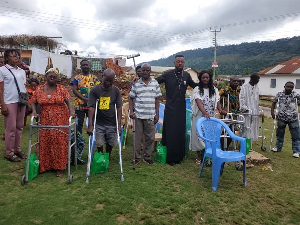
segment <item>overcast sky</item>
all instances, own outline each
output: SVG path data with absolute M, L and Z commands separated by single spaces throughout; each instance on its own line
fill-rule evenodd
M 216 34 L 218 45 L 234 44 L 253 41 L 272 40 L 300 35 L 300 0 L 186 0 L 182 1 L 172 0 L 47 0 L 0 0 L 0 35 L 27 34 L 31 35 L 62 36 L 57 41 L 63 44 L 60 50 L 77 50 L 79 54 L 84 56 L 111 57 L 121 55 L 125 56 L 138 53 L 142 56 L 136 58 L 136 63 L 150 61 L 155 59 L 164 58 L 183 50 L 212 47 L 214 34 L 210 30 L 222 30 Z M 127 65 L 133 64 L 132 60 L 128 60 Z

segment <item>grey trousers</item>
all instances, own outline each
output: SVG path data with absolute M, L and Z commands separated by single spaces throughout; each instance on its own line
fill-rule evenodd
M 141 146 L 143 139 L 143 134 L 145 137 L 144 156 L 145 161 L 146 160 L 151 159 L 151 154 L 153 150 L 153 146 L 155 139 L 155 129 L 156 127 L 153 121 L 154 120 L 146 119 L 140 119 L 136 118 L 135 121 L 135 159 L 140 159 L 142 158 L 141 153 Z

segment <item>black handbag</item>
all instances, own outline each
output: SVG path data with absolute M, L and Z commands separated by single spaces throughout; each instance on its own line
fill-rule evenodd
M 15 76 L 11 70 L 6 66 L 5 66 L 10 72 L 13 75 L 15 83 L 16 83 L 17 88 L 19 95 L 19 99 L 18 101 L 19 105 L 23 106 L 27 106 L 28 104 L 28 97 L 27 93 L 21 92 L 20 91 L 18 84 L 18 83 Z

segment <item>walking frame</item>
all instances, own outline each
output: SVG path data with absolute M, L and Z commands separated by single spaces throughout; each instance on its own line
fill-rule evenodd
M 223 116 L 223 118 L 221 120 L 227 124 L 231 129 L 234 133 L 237 127 L 239 131 L 240 129 L 240 136 L 243 136 L 245 121 L 245 119 L 243 115 L 238 114 L 230 112 L 229 113 L 230 101 L 230 95 L 228 92 L 227 97 L 227 112 L 226 116 Z M 229 138 L 228 134 L 224 131 L 224 133 L 222 136 L 224 139 L 224 148 L 227 149 L 228 147 L 227 142 L 227 138 Z M 237 142 L 233 141 L 235 151 L 237 148 L 236 143 Z M 225 107 L 225 99 L 223 98 L 222 106 Z M 234 119 L 235 118 L 237 119 Z
M 24 185 L 28 182 L 29 164 L 30 160 L 31 150 L 33 146 L 37 146 L 38 151 L 37 149 L 36 153 L 39 153 L 40 150 L 39 145 L 40 140 L 39 135 L 40 129 L 45 130 L 52 129 L 57 130 L 63 134 L 64 135 L 68 135 L 68 166 L 67 164 L 68 170 L 68 183 L 72 184 L 73 180 L 73 176 L 71 173 L 70 165 L 71 163 L 71 154 L 72 148 L 74 145 L 75 151 L 75 155 L 77 151 L 76 142 L 76 138 L 73 138 L 74 142 L 72 144 L 72 126 L 76 137 L 76 119 L 78 118 L 73 118 L 71 115 L 69 118 L 69 124 L 64 126 L 39 125 L 40 121 L 34 122 L 35 118 L 36 117 L 32 116 L 31 119 L 29 134 L 29 138 L 28 151 L 26 162 L 26 170 L 25 175 L 22 176 L 22 179 L 21 184 Z M 37 142 L 36 142 L 32 144 L 32 136 L 37 133 Z M 58 130 L 62 128 L 66 128 L 68 129 L 68 133 Z M 75 159 L 75 165 L 77 170 L 77 162 Z M 36 131 L 33 130 L 33 128 L 36 128 Z M 74 119 L 73 123 L 72 119 Z
M 260 108 L 259 111 L 260 113 L 257 115 L 253 115 L 251 110 L 249 109 L 250 110 L 246 113 L 241 113 L 245 116 L 250 116 L 250 125 L 248 128 L 245 124 L 245 129 L 250 129 L 251 131 L 251 127 L 253 120 L 254 117 L 261 117 L 261 123 L 259 127 L 260 130 L 262 130 L 258 132 L 262 134 L 258 136 L 258 137 L 262 139 L 261 148 L 262 151 L 266 151 L 266 147 L 264 143 L 264 141 L 266 137 L 264 135 L 264 116 L 263 109 Z M 252 140 L 251 142 L 251 150 L 252 148 Z

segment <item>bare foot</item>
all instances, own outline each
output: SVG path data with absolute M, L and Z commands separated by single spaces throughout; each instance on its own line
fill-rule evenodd
M 56 176 L 59 177 L 63 175 L 63 174 L 62 170 L 57 170 L 57 172 Z

